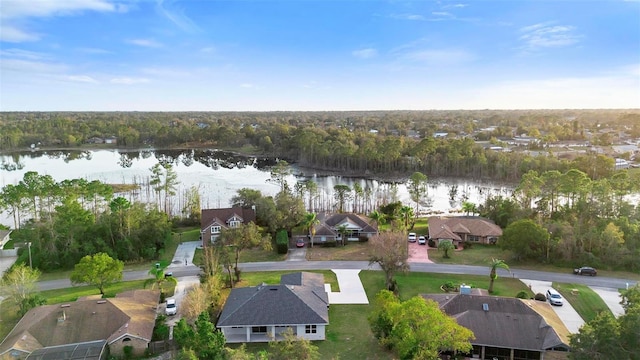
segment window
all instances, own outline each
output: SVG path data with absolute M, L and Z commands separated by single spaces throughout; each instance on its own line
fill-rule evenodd
M 316 334 L 317 332 L 317 325 L 305 325 L 305 333 L 308 334 Z
M 132 338 L 126 337 L 121 341 L 125 342 L 128 342 L 132 340 L 130 339 Z
M 252 328 L 252 333 L 266 334 L 267 332 L 267 327 L 265 326 L 255 326 L 253 327 Z
M 220 236 L 218 235 L 211 235 L 211 243 L 215 243 L 217 239 Z
M 235 220 L 231 220 L 233 221 L 229 221 L 229 227 L 234 228 L 238 228 L 241 223 L 242 222 Z
M 220 233 L 221 227 L 222 226 L 211 226 L 211 233 Z
M 478 242 L 480 241 L 480 237 L 475 235 L 469 235 L 468 237 L 468 241 L 474 242 Z

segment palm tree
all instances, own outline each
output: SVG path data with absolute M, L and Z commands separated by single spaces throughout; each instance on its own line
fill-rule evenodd
M 165 280 L 165 270 L 168 265 L 162 265 L 158 262 L 149 270 L 148 274 L 154 277 L 149 279 L 145 280 L 144 285 L 145 289 L 150 284 L 152 291 L 156 285 L 162 294 L 164 291 L 162 285 Z
M 414 212 L 411 206 L 402 206 L 400 209 L 400 215 L 403 221 L 404 229 L 404 230 L 408 230 L 414 226 L 413 222 L 410 227 L 409 225 L 410 221 L 412 220 L 414 216 Z
M 345 245 L 346 236 L 347 230 L 347 226 L 345 225 L 341 225 L 337 227 L 337 231 L 341 234 L 342 244 L 344 247 Z
M 374 210 L 374 211 L 370 213 L 369 218 L 371 218 L 375 222 L 377 226 L 377 229 L 378 235 L 380 231 L 379 230 L 380 225 L 381 225 L 385 223 L 385 215 L 382 213 L 376 210 Z
M 471 202 L 466 201 L 462 203 L 462 210 L 466 212 L 467 216 L 471 213 L 475 214 L 477 211 L 476 205 L 475 204 Z
M 489 293 L 493 293 L 493 287 L 494 281 L 497 277 L 497 269 L 500 268 L 508 270 L 510 272 L 509 266 L 508 266 L 504 260 L 503 260 L 492 258 L 491 262 L 488 264 L 491 266 L 490 279 L 490 283 L 488 291 Z
M 317 219 L 317 215 L 314 213 L 306 213 L 302 224 L 306 229 L 307 227 L 310 240 L 311 247 L 313 247 L 313 240 L 315 235 L 316 229 L 315 231 L 315 226 L 321 222 Z

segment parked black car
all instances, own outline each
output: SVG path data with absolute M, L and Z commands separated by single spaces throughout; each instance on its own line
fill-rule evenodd
M 597 275 L 597 271 L 595 268 L 589 267 L 583 267 L 575 269 L 574 270 L 574 274 L 581 275 L 586 275 L 595 276 Z

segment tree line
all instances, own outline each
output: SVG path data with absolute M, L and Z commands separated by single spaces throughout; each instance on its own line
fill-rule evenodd
M 29 147 L 31 143 L 56 147 L 81 145 L 94 136 L 116 136 L 120 147 L 137 147 L 151 145 L 158 147 L 212 147 L 243 150 L 288 160 L 306 166 L 352 174 L 376 176 L 402 175 L 419 171 L 430 176 L 457 176 L 518 181 L 521 175 L 530 170 L 541 172 L 552 170 L 565 171 L 571 168 L 578 168 L 594 178 L 607 177 L 613 170 L 613 160 L 601 155 L 584 155 L 575 160 L 565 160 L 549 155 L 533 155 L 519 152 L 509 153 L 490 151 L 476 144 L 469 135 L 485 126 L 491 126 L 491 130 L 475 135 L 489 137 L 544 133 L 548 140 L 585 139 L 586 133 L 598 131 L 603 123 L 614 129 L 640 136 L 639 114 L 620 111 L 583 112 L 499 112 L 493 111 L 461 112 L 400 112 L 222 113 L 4 113 L 0 121 L 0 149 L 6 150 Z M 451 137 L 437 139 L 432 136 L 437 131 L 447 131 Z
M 112 186 L 98 181 L 88 181 L 84 179 L 64 180 L 56 183 L 50 175 L 41 175 L 36 172 L 27 172 L 19 183 L 6 185 L 0 191 L 0 209 L 7 211 L 14 218 L 16 230 L 12 234 L 12 239 L 17 243 L 30 244 L 31 259 L 33 266 L 45 271 L 60 268 L 67 269 L 72 267 L 85 255 L 103 252 L 123 261 L 133 261 L 155 259 L 164 248 L 164 244 L 171 232 L 171 223 L 167 214 L 149 205 L 137 202 L 133 203 L 122 197 L 114 197 Z
M 628 196 L 639 191 L 640 181 L 637 173 L 631 174 L 626 171 L 618 171 L 611 177 L 593 180 L 588 174 L 577 169 L 571 169 L 564 172 L 552 170 L 541 173 L 530 171 L 525 174 L 511 196 L 491 196 L 476 208 L 479 213 L 493 220 L 505 230 L 498 244 L 512 251 L 518 258 L 562 264 L 601 266 L 634 271 L 640 270 L 640 208 L 629 202 Z

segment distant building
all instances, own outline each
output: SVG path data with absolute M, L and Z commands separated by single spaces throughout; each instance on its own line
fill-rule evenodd
M 433 135 L 434 138 L 446 138 L 448 136 L 448 132 L 435 132 Z
M 627 160 L 619 158 L 616 158 L 615 161 L 615 168 L 616 170 L 627 169 L 630 167 L 630 163 Z
M 238 227 L 243 224 L 247 224 L 250 222 L 255 222 L 256 217 L 254 209 L 251 209 L 239 207 L 234 207 L 232 208 L 208 209 L 202 210 L 201 217 L 201 239 L 202 237 L 203 247 L 215 242 L 221 233 L 222 229 Z

